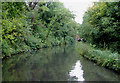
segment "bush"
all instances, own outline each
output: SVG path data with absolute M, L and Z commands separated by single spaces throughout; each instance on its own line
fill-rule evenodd
M 26 38 L 26 44 L 32 48 L 30 49 L 35 49 L 33 50 L 43 47 L 41 45 L 41 41 L 42 40 L 38 39 L 32 35 L 24 38 Z
M 120 59 L 120 54 L 119 54 L 116 52 L 113 53 L 109 50 L 99 50 L 98 48 L 98 50 L 92 47 L 88 44 L 86 44 L 81 42 L 76 44 L 76 48 L 78 53 L 86 58 L 95 62 L 99 65 L 104 66 L 102 67 L 107 67 L 114 70 L 119 71 L 120 69 L 120 61 L 119 57 Z
M 119 25 L 120 11 L 119 13 L 120 9 L 119 6 L 120 2 L 95 2 L 93 6 L 88 9 L 85 13 L 83 18 L 83 22 L 79 30 L 79 32 L 82 34 L 80 35 L 89 41 L 89 42 L 96 45 L 96 47 L 101 48 L 106 48 L 111 50 L 111 51 L 120 53 L 120 37 L 119 33 L 120 29 Z

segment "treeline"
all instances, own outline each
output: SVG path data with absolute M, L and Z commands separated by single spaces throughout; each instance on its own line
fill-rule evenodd
M 2 2 L 2 57 L 10 56 L 13 54 L 24 52 L 31 50 L 33 50 L 45 47 L 60 45 L 65 44 L 69 44 L 74 43 L 76 31 L 77 30 L 76 28 L 80 25 L 73 20 L 75 16 L 74 14 L 64 7 L 63 3 L 59 2 L 53 2 L 49 1 L 47 2 Z
M 78 35 L 84 36 L 85 39 L 90 43 L 94 45 L 94 47 L 97 47 L 111 50 L 112 52 L 116 52 L 120 53 L 120 2 L 95 2 L 93 6 L 88 9 L 85 13 L 83 18 L 83 22 L 80 29 L 79 30 L 80 34 Z
M 117 72 L 118 73 L 120 73 L 120 2 L 96 2 L 91 6 L 93 7 L 89 7 L 87 11 L 85 13 L 83 18 L 83 22 L 78 30 L 79 31 L 79 35 L 89 42 L 86 44 L 82 43 L 76 44 L 77 52 L 81 55 L 89 60 L 94 62 L 99 65 L 113 70 Z

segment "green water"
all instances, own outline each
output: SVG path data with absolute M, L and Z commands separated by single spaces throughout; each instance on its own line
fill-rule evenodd
M 26 53 L 13 56 L 12 57 L 7 59 L 2 62 L 3 66 L 2 71 L 2 81 L 120 81 L 120 76 L 116 73 L 112 71 L 102 67 L 100 67 L 94 64 L 94 63 L 87 60 L 82 57 L 77 53 L 76 54 L 75 47 L 73 46 L 68 46 L 64 47 L 59 47 L 47 48 L 41 49 L 37 51 L 31 52 Z

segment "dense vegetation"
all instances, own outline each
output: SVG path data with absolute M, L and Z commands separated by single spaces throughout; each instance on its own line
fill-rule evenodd
M 97 63 L 97 64 L 110 69 L 117 71 L 119 74 L 120 72 L 120 61 L 119 60 L 120 54 L 116 53 L 113 53 L 109 50 L 105 50 L 95 49 L 94 46 L 87 44 L 85 44 L 81 42 L 79 43 L 78 43 L 74 46 L 76 46 L 76 52 L 77 52 L 81 55 L 89 60 L 93 61 L 93 62 Z
M 78 26 L 80 25 L 73 20 L 75 15 L 72 14 L 68 9 L 64 8 L 64 6 L 62 3 L 58 2 L 50 2 L 51 1 L 47 2 L 6 2 L 2 2 L 2 57 L 10 56 L 13 54 L 19 53 L 21 52 L 25 52 L 29 50 L 39 49 L 39 48 L 52 46 L 65 44 L 69 44 L 73 43 L 75 39 L 76 27 L 80 27 Z
M 79 50 L 80 55 L 81 55 L 87 58 L 88 59 L 93 61 L 102 66 L 107 67 L 114 70 L 120 71 L 120 2 L 95 2 L 93 6 L 88 9 L 85 13 L 83 18 L 83 22 L 80 26 L 79 30 L 79 34 L 80 36 L 85 38 L 89 44 L 84 44 L 76 45 L 78 50 Z
M 87 12 L 85 14 L 83 20 L 84 18 L 83 24 L 81 26 L 80 30 L 80 34 L 86 38 L 86 40 L 87 40 L 91 43 L 95 45 L 97 46 L 95 47 L 99 47 L 112 50 L 113 51 L 119 52 L 120 54 L 120 2 L 95 2 L 93 6 L 89 8 Z
M 77 43 L 80 44 L 76 46 L 79 51 L 80 54 L 89 59 L 94 61 L 103 66 L 108 67 L 115 70 L 119 70 L 120 68 L 120 59 L 119 61 L 120 53 L 120 2 L 102 2 L 96 3 L 86 11 L 83 18 L 83 22 L 81 25 L 77 23 L 73 20 L 75 16 L 72 12 L 65 8 L 63 4 L 59 2 L 55 2 L 50 1 L 46 2 L 2 2 L 2 13 L 2 31 L 0 31 L 0 35 L 2 32 L 2 38 L 1 36 L 2 44 L 2 58 L 4 58 L 18 53 L 25 52 L 38 49 L 45 47 L 49 47 L 58 45 L 71 44 L 75 42 L 75 40 L 76 32 L 80 32 L 78 33 L 81 39 L 82 36 L 89 44 Z M 97 47 L 97 49 L 95 48 L 93 47 Z M 91 45 L 92 47 L 88 46 Z

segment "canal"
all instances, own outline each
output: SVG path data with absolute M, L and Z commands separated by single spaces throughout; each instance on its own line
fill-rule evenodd
M 76 54 L 75 47 L 73 46 L 66 46 L 64 47 L 59 47 L 45 48 L 35 51 L 25 53 L 17 55 L 15 55 L 7 59 L 2 61 L 3 68 L 2 69 L 2 81 L 120 81 L 120 76 L 116 73 L 111 70 L 98 66 L 94 63 L 85 59 L 77 53 Z

